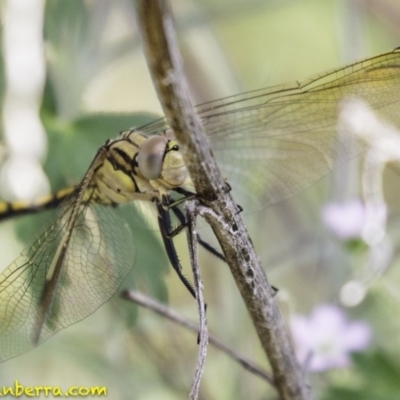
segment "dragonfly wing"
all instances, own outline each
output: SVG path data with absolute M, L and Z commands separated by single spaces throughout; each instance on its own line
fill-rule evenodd
M 388 122 L 400 128 L 400 115 L 398 111 L 400 99 L 400 49 L 391 52 L 357 62 L 340 69 L 331 70 L 310 78 L 306 81 L 271 87 L 205 103 L 197 107 L 197 112 L 202 118 L 206 132 L 209 136 L 214 154 L 224 175 L 228 180 L 241 204 L 250 210 L 260 209 L 289 197 L 313 184 L 333 169 L 336 165 L 349 160 L 362 152 L 365 145 L 350 134 L 342 136 L 338 135 L 338 126 L 340 113 L 343 101 L 352 98 L 365 101 L 371 109 Z M 146 132 L 155 132 L 166 127 L 165 118 L 143 127 Z
M 400 51 L 380 56 L 314 77 L 304 82 L 252 93 L 250 99 L 240 98 L 235 102 L 230 99 L 225 99 L 226 106 L 222 105 L 204 106 L 201 113 L 205 127 L 211 139 L 213 151 L 223 172 L 233 188 L 252 210 L 260 209 L 289 197 L 311 185 L 328 173 L 336 166 L 355 157 L 363 151 L 365 145 L 350 133 L 340 131 L 340 115 L 345 99 L 355 99 L 365 101 L 370 108 L 386 121 L 400 128 L 400 113 L 398 112 L 400 100 Z
M 52 302 L 38 331 L 38 320 L 42 319 L 40 306 L 54 258 L 61 242 L 67 233 L 68 220 L 76 199 L 74 195 L 66 199 L 55 212 L 49 225 L 25 251 L 0 276 L 0 362 L 30 350 L 34 345 L 35 338 L 39 344 L 57 332 L 87 317 L 113 296 L 130 270 L 134 262 L 135 250 L 131 233 L 125 222 L 119 219 L 117 210 L 110 207 L 85 203 L 81 203 L 62 263 L 58 280 L 52 295 Z

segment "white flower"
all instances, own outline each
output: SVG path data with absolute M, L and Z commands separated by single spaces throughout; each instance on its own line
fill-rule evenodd
M 361 321 L 349 322 L 343 310 L 337 306 L 326 304 L 315 308 L 310 317 L 298 316 L 293 317 L 291 321 L 291 329 L 294 341 L 296 346 L 298 358 L 301 363 L 306 365 L 307 369 L 311 371 L 319 372 L 333 368 L 341 368 L 346 367 L 351 363 L 350 353 L 363 350 L 368 346 L 371 338 L 371 330 L 368 324 Z

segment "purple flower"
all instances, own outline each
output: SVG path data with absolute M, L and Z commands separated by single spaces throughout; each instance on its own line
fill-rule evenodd
M 368 345 L 371 338 L 371 329 L 367 323 L 360 321 L 348 321 L 343 310 L 336 306 L 327 304 L 316 307 L 310 317 L 298 316 L 294 316 L 291 320 L 291 329 L 296 348 L 299 361 L 303 364 L 305 363 L 308 370 L 316 372 L 320 372 L 333 368 L 343 368 L 349 366 L 351 359 L 349 353 L 364 350 Z
M 325 206 L 322 211 L 322 218 L 326 226 L 334 232 L 339 237 L 345 239 L 360 237 L 365 223 L 366 217 L 365 207 L 364 206 L 360 199 L 353 199 L 342 203 L 330 203 Z

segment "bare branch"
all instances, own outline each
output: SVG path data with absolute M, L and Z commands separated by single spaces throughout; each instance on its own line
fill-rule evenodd
M 196 220 L 196 206 L 195 201 L 188 201 L 185 206 L 188 227 L 187 230 L 187 237 L 191 264 L 194 278 L 200 325 L 199 341 L 198 362 L 189 397 L 192 400 L 196 400 L 198 396 L 202 374 L 203 375 L 208 343 L 208 335 L 206 315 L 206 307 L 203 294 L 203 285 L 200 268 L 198 263 L 197 240 L 197 235 L 195 230 Z
M 213 199 L 216 193 L 226 186 L 218 171 L 215 161 L 211 155 L 211 151 L 200 120 L 194 111 L 183 75 L 180 56 L 176 43 L 173 22 L 165 1 L 137 1 L 137 12 L 146 54 L 147 61 L 159 98 L 168 121 L 180 143 L 185 156 L 185 160 L 190 169 L 191 175 L 196 177 L 197 184 L 196 189 L 201 198 L 208 199 Z M 221 179 L 216 181 L 216 176 Z M 194 134 L 188 135 L 188 131 Z
M 180 325 L 197 334 L 198 334 L 199 330 L 198 324 L 182 316 L 172 309 L 141 293 L 133 290 L 126 290 L 120 295 L 124 299 L 133 302 L 147 308 L 168 319 Z M 225 344 L 216 337 L 210 334 L 208 337 L 210 344 L 222 351 L 239 363 L 243 368 L 273 385 L 273 380 L 271 375 L 262 368 L 254 363 L 254 362 L 245 358 Z
M 312 397 L 294 353 L 284 321 L 273 298 L 274 292 L 270 286 L 237 208 L 228 191 L 214 159 L 200 120 L 195 113 L 191 104 L 183 74 L 171 16 L 167 1 L 163 0 L 136 0 L 138 19 L 150 71 L 167 119 L 181 145 L 184 158 L 197 192 L 205 205 L 202 214 L 210 224 L 220 244 L 256 329 L 259 338 L 273 370 L 274 380 L 281 399 L 311 399 Z

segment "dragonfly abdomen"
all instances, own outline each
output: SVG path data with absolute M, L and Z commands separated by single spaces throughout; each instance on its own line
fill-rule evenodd
M 59 206 L 61 202 L 73 192 L 77 188 L 73 187 L 67 187 L 53 194 L 48 195 L 40 197 L 33 202 L 21 201 L 16 201 L 10 202 L 0 201 L 0 221 L 6 220 L 6 219 L 22 215 L 25 215 L 38 212 L 44 210 L 50 210 L 55 208 Z

